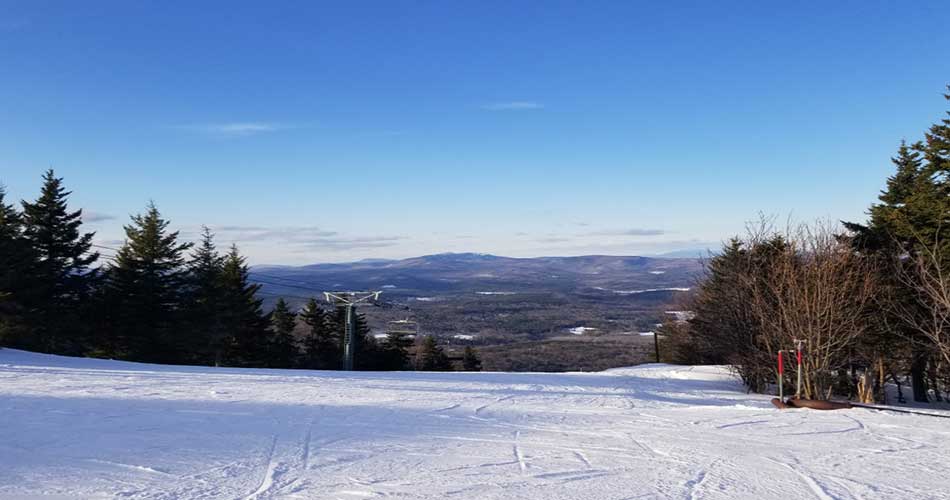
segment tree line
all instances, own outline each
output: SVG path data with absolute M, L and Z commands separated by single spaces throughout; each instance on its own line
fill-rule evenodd
M 222 253 L 216 246 L 213 233 L 205 227 L 197 244 L 182 241 L 153 203 L 124 226 L 125 241 L 113 256 L 103 256 L 93 242 L 94 232 L 82 232 L 82 210 L 70 210 L 64 182 L 51 169 L 44 174 L 42 192 L 34 202 L 21 201 L 21 210 L 7 201 L 4 188 L 0 185 L 0 345 L 39 352 L 157 363 L 247 367 L 341 369 L 345 309 L 324 309 L 314 297 L 297 313 L 281 297 L 270 312 L 265 312 L 258 293 L 261 285 L 252 282 L 248 264 L 235 245 Z M 356 370 L 453 370 L 453 363 L 431 335 L 419 342 L 403 333 L 391 333 L 379 343 L 371 334 L 362 315 L 357 316 Z M 461 360 L 463 370 L 480 370 L 478 354 L 469 347 Z
M 895 169 L 865 222 L 819 223 L 776 228 L 774 219 L 765 218 L 748 228 L 747 235 L 726 241 L 721 251 L 708 260 L 705 273 L 687 307 L 694 315 L 689 321 L 665 325 L 665 356 L 674 362 L 732 364 L 751 391 L 770 391 L 777 382 L 776 363 L 777 351 L 793 348 L 800 339 L 804 347 L 804 397 L 824 399 L 837 395 L 873 402 L 885 402 L 885 385 L 895 383 L 901 400 L 908 381 L 917 401 L 947 400 L 950 389 L 950 120 L 944 119 L 930 127 L 919 142 L 902 143 L 892 159 Z

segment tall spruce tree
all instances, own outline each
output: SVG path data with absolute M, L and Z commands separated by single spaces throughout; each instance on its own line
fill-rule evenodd
M 23 226 L 21 214 L 10 204 L 5 201 L 6 192 L 4 187 L 0 184 L 0 346 L 21 347 L 29 348 L 36 343 L 31 337 L 27 314 L 30 297 L 34 294 L 32 277 L 36 262 L 35 256 L 28 241 L 23 237 Z
M 82 351 L 84 318 L 83 307 L 90 297 L 96 274 L 90 267 L 98 258 L 100 254 L 91 251 L 93 233 L 81 233 L 82 210 L 69 211 L 68 198 L 71 193 L 63 187 L 62 178 L 57 177 L 51 168 L 43 177 L 44 183 L 39 198 L 33 203 L 22 201 L 24 235 L 30 243 L 37 259 L 36 265 L 32 271 L 32 279 L 36 287 L 30 306 L 31 326 L 35 333 L 37 343 L 34 348 L 47 352 L 75 354 Z
M 163 218 L 153 203 L 149 203 L 145 212 L 131 217 L 132 223 L 125 226 L 126 241 L 117 253 L 114 264 L 108 270 L 106 301 L 113 314 L 114 337 L 110 347 L 114 355 L 136 360 L 167 363 L 187 362 L 189 358 L 183 311 L 183 290 L 187 282 L 183 255 L 192 244 L 178 242 L 179 232 L 168 232 L 169 222 Z
M 290 368 L 294 366 L 300 353 L 294 333 L 297 315 L 291 311 L 287 303 L 283 298 L 279 298 L 270 316 L 272 336 L 269 340 L 269 353 L 268 366 L 275 368 Z
M 203 227 L 200 242 L 195 249 L 188 264 L 188 275 L 187 300 L 185 309 L 188 335 L 188 342 L 193 360 L 198 363 L 219 366 L 223 361 L 226 340 L 229 333 L 224 329 L 221 317 L 224 293 L 222 280 L 224 259 L 218 252 L 214 242 L 214 236 L 209 228 Z
M 305 368 L 326 370 L 331 369 L 339 369 L 342 354 L 340 350 L 341 341 L 336 331 L 330 323 L 326 314 L 315 299 L 311 298 L 306 304 L 301 314 L 301 319 L 307 327 L 307 333 L 303 341 L 304 352 L 301 364 Z
M 391 369 L 387 351 L 385 349 L 372 334 L 364 318 L 361 314 L 358 318 L 358 324 L 357 331 L 358 339 L 354 367 L 356 370 L 367 371 L 378 371 Z
M 420 371 L 452 371 L 451 363 L 443 349 L 438 343 L 434 337 L 430 335 L 425 337 L 423 341 L 418 355 L 417 368 Z
M 410 349 L 414 343 L 414 338 L 408 333 L 404 331 L 392 331 L 387 333 L 387 337 L 383 346 L 384 354 L 385 368 L 389 370 L 404 370 L 409 367 L 410 357 Z
M 233 366 L 259 367 L 265 366 L 268 346 L 268 320 L 262 311 L 262 300 L 255 296 L 262 285 L 249 283 L 249 270 L 245 258 L 241 256 L 236 246 L 232 245 L 229 253 L 225 256 L 222 271 L 222 280 L 223 300 L 220 315 L 223 328 L 230 333 L 227 342 L 226 363 Z
M 878 203 L 871 206 L 867 224 L 845 223 L 846 228 L 852 232 L 853 248 L 880 262 L 880 279 L 892 292 L 887 300 L 901 302 L 900 307 L 884 306 L 877 312 L 881 317 L 880 324 L 888 326 L 868 338 L 874 345 L 870 349 L 893 356 L 896 350 L 911 350 L 911 376 L 915 400 L 926 401 L 928 389 L 926 379 L 927 366 L 932 353 L 912 329 L 902 324 L 899 318 L 893 317 L 892 310 L 906 310 L 911 302 L 912 288 L 898 279 L 893 267 L 909 265 L 919 253 L 924 245 L 929 246 L 942 241 L 942 245 L 937 251 L 945 258 L 950 257 L 950 238 L 946 237 L 950 229 L 950 120 L 945 119 L 932 126 L 925 135 L 925 140 L 909 146 L 903 142 L 892 160 L 896 171 L 888 180 L 885 190 L 881 192 Z
M 466 346 L 463 353 L 462 364 L 463 370 L 471 372 L 476 371 L 481 371 L 482 367 L 482 363 L 476 350 L 470 346 Z

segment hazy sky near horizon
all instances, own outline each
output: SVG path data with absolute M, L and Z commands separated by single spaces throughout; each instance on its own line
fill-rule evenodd
M 950 107 L 941 95 L 950 79 L 950 10 L 945 2 L 520 2 L 146 2 L 0 1 L 0 179 L 12 200 L 35 198 L 43 171 L 51 166 L 63 177 L 101 245 L 120 245 L 123 225 L 150 200 L 190 239 L 203 223 L 213 228 L 222 244 L 236 242 L 254 263 L 292 264 L 410 256 L 450 251 L 474 251 L 514 256 L 654 253 L 718 245 L 760 212 L 799 219 L 859 220 L 891 172 L 890 158 L 902 138 L 915 140 Z

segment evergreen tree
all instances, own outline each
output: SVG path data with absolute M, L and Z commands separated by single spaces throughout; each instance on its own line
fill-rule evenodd
M 927 401 L 926 373 L 928 361 L 932 353 L 913 330 L 894 317 L 892 310 L 908 310 L 913 290 L 905 283 L 900 283 L 893 268 L 910 265 L 924 246 L 943 241 L 942 247 L 938 249 L 941 259 L 950 258 L 950 238 L 945 237 L 950 219 L 950 126 L 950 120 L 945 119 L 931 127 L 925 135 L 925 141 L 910 145 L 903 142 L 892 160 L 897 171 L 888 179 L 886 189 L 880 194 L 878 203 L 871 206 L 867 224 L 844 223 L 852 234 L 853 247 L 879 262 L 880 280 L 890 291 L 888 301 L 899 301 L 900 307 L 882 306 L 876 313 L 881 317 L 879 324 L 888 326 L 868 338 L 866 350 L 876 352 L 881 357 L 880 364 L 884 364 L 884 354 L 891 358 L 902 350 L 910 350 L 911 375 L 915 398 L 919 401 Z
M 224 259 L 221 279 L 223 294 L 222 306 L 220 314 L 223 330 L 231 333 L 227 341 L 226 363 L 235 366 L 259 367 L 265 365 L 268 346 L 268 321 L 261 308 L 262 300 L 255 297 L 261 285 L 249 283 L 249 271 L 245 258 L 241 256 L 236 246 L 232 245 L 231 249 Z
M 32 276 L 35 265 L 35 257 L 28 240 L 24 239 L 22 217 L 13 206 L 5 203 L 5 189 L 0 184 L 0 346 L 23 347 L 28 348 L 36 344 L 29 335 L 30 331 L 26 316 L 29 299 L 34 292 Z
M 322 310 L 315 299 L 311 298 L 307 303 L 301 313 L 301 319 L 308 328 L 307 334 L 303 341 L 304 347 L 304 353 L 302 364 L 305 368 L 326 370 L 331 369 L 339 369 L 342 355 L 340 348 L 341 340 L 327 318 L 327 314 Z
M 189 336 L 188 342 L 192 359 L 198 363 L 220 365 L 223 361 L 225 344 L 228 334 L 222 322 L 223 295 L 223 276 L 224 259 L 218 252 L 214 243 L 214 236 L 208 227 L 203 227 L 201 241 L 195 250 L 188 264 L 188 282 L 186 310 L 187 329 Z
M 65 190 L 61 178 L 57 178 L 52 170 L 48 170 L 43 177 L 44 184 L 39 198 L 34 203 L 22 202 L 23 212 L 24 235 L 28 239 L 37 259 L 36 265 L 32 272 L 32 279 L 36 286 L 36 293 L 30 305 L 32 323 L 38 342 L 34 347 L 45 352 L 53 352 L 73 354 L 80 352 L 84 334 L 81 328 L 84 323 L 82 305 L 89 299 L 96 276 L 89 268 L 99 257 L 98 253 L 91 251 L 93 233 L 81 233 L 82 210 L 69 211 L 67 202 L 70 192 Z
M 695 315 L 689 322 L 689 328 L 682 332 L 687 338 L 677 337 L 674 341 L 685 349 L 676 349 L 672 354 L 676 361 L 694 364 L 729 364 L 736 366 L 739 376 L 750 390 L 761 391 L 774 380 L 771 358 L 775 348 L 764 343 L 767 339 L 761 319 L 752 306 L 756 302 L 757 290 L 765 290 L 773 279 L 774 261 L 788 250 L 788 243 L 783 237 L 768 233 L 763 227 L 747 241 L 734 237 L 724 244 L 722 251 L 707 263 L 705 278 L 688 307 Z M 768 226 L 768 222 L 763 220 L 763 226 Z
M 392 331 L 387 333 L 386 341 L 383 347 L 385 362 L 385 369 L 390 370 L 404 370 L 409 366 L 410 354 L 409 350 L 415 342 L 408 332 L 400 331 Z
M 481 371 L 482 367 L 481 361 L 475 349 L 470 346 L 466 346 L 464 350 L 462 362 L 463 370 L 471 372 L 477 371 Z
M 153 203 L 149 203 L 145 213 L 131 216 L 132 223 L 125 226 L 126 240 L 108 271 L 106 302 L 113 313 L 113 325 L 116 333 L 109 344 L 114 355 L 136 360 L 167 363 L 179 363 L 188 361 L 187 349 L 188 345 L 183 319 L 183 290 L 187 282 L 183 254 L 192 245 L 178 242 L 178 232 L 168 232 L 169 222 L 163 218 Z
M 441 346 L 439 346 L 436 340 L 433 336 L 425 336 L 418 356 L 417 369 L 421 371 L 452 371 L 451 363 Z
M 272 335 L 269 341 L 269 355 L 268 366 L 275 368 L 288 368 L 293 367 L 299 355 L 299 351 L 296 340 L 293 335 L 296 324 L 296 314 L 292 312 L 284 299 L 280 297 L 270 315 Z
M 354 369 L 364 371 L 377 371 L 390 369 L 386 350 L 379 343 L 371 333 L 362 315 L 358 315 L 357 337 L 358 339 L 355 355 Z

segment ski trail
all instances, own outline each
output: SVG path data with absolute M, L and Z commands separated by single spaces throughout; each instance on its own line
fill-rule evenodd
M 515 458 L 519 466 L 522 473 L 526 472 L 527 468 L 527 465 L 524 459 L 523 453 L 519 444 L 520 435 L 520 431 L 514 431 L 513 453 Z
M 701 470 L 694 479 L 688 481 L 685 485 L 689 492 L 689 500 L 696 500 L 698 492 L 702 491 L 702 486 L 707 477 L 707 470 Z
M 310 451 L 310 444 L 314 422 L 312 419 L 308 425 L 306 434 L 304 440 L 301 461 L 302 466 L 301 466 L 303 470 L 307 470 L 309 467 Z
M 255 500 L 268 491 L 273 485 L 276 468 L 278 464 L 274 459 L 274 457 L 277 441 L 277 436 L 275 433 L 267 458 L 267 466 L 265 472 L 257 489 L 252 493 L 244 497 L 244 500 Z
M 438 413 L 450 411 L 459 408 L 461 405 L 461 403 L 456 403 L 448 406 L 436 409 L 431 411 L 431 413 Z
M 489 407 L 494 405 L 511 399 L 515 397 L 515 395 L 509 395 L 503 397 L 497 398 L 490 402 L 480 406 L 474 409 L 474 415 L 477 416 L 483 411 Z
M 811 476 L 803 472 L 790 464 L 769 458 L 770 460 L 787 468 L 797 475 L 801 479 L 803 480 L 816 497 L 822 500 L 836 500 L 833 496 Z
M 585 467 L 589 469 L 592 468 L 592 465 L 588 458 L 582 451 L 578 450 L 573 450 L 574 456 L 583 463 L 584 463 Z
M 855 491 L 853 488 L 848 486 L 845 482 L 846 481 L 854 483 L 855 482 L 851 480 L 846 478 L 841 478 L 837 479 L 830 479 L 830 481 L 836 484 L 842 488 L 853 498 L 857 500 L 865 500 L 863 496 Z
M 769 420 L 752 420 L 748 421 L 745 421 L 727 424 L 716 426 L 716 429 L 723 429 L 735 427 L 748 425 L 752 425 L 764 423 L 769 423 Z

